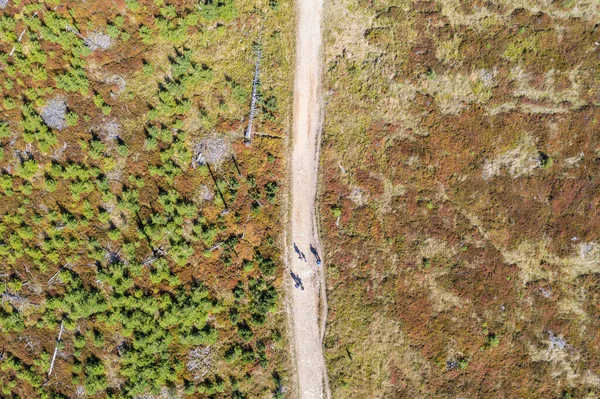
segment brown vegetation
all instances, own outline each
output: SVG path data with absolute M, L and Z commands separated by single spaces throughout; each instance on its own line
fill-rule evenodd
M 600 145 L 596 131 L 600 114 L 596 92 L 600 62 L 597 25 L 598 9 L 594 2 L 538 2 L 534 1 L 462 2 L 449 0 L 354 3 L 338 0 L 330 2 L 326 20 L 331 29 L 326 44 L 326 117 L 322 164 L 321 209 L 328 268 L 329 325 L 326 340 L 329 373 L 334 397 L 515 397 L 548 398 L 596 396 L 600 389 L 598 338 L 599 325 L 594 296 L 598 286 L 598 153 Z

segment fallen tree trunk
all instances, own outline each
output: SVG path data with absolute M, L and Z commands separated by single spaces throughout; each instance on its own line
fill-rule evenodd
M 257 51 L 257 58 L 253 82 L 252 94 L 248 126 L 245 133 L 245 140 L 248 144 L 251 140 L 253 135 L 252 129 L 253 119 L 255 112 L 257 98 L 257 94 L 259 79 L 259 71 L 261 55 L 261 49 L 259 44 Z
M 57 339 L 55 348 L 50 367 L 48 374 L 48 378 L 49 378 L 53 370 L 54 364 L 57 354 L 58 350 L 58 346 L 60 342 L 64 327 L 64 321 L 61 321 L 61 324 L 59 334 Z

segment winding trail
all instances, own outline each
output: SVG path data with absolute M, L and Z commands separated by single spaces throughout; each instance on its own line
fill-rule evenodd
M 317 248 L 318 253 L 322 254 L 315 217 L 315 198 L 318 179 L 318 166 L 322 112 L 322 99 L 320 93 L 320 74 L 321 28 L 323 0 L 297 0 L 296 64 L 295 68 L 293 126 L 293 142 L 291 172 L 292 185 L 291 200 L 292 214 L 289 229 L 291 240 L 290 247 L 296 244 L 308 261 L 301 260 L 294 250 L 289 250 L 288 265 L 291 271 L 301 279 L 304 289 L 294 287 L 294 281 L 288 276 L 291 282 L 288 286 L 290 290 L 293 336 L 299 392 L 300 398 L 330 398 L 327 375 L 323 353 L 323 339 L 327 310 L 325 284 L 324 265 L 317 266 L 313 255 L 310 250 L 310 244 Z

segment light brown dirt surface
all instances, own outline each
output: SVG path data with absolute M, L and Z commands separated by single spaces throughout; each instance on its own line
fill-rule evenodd
M 319 307 L 326 302 L 320 300 L 323 284 L 322 266 L 317 266 L 313 255 L 310 250 L 310 244 L 320 250 L 315 220 L 315 199 L 317 180 L 319 130 L 321 126 L 320 63 L 322 0 L 301 0 L 297 4 L 296 70 L 294 88 L 294 125 L 292 167 L 292 196 L 291 245 L 297 245 L 298 249 L 306 256 L 306 261 L 302 259 L 292 247 L 289 261 L 290 271 L 301 279 L 303 288 L 295 287 L 294 281 L 289 285 L 291 292 L 291 307 L 294 345 L 298 377 L 299 397 L 304 398 L 325 398 L 327 380 L 322 347 L 322 332 L 319 327 Z

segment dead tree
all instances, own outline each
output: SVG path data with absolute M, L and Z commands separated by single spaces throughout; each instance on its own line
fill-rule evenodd
M 63 332 L 64 326 L 64 321 L 61 321 L 61 324 L 59 334 L 57 339 L 55 348 L 50 367 L 48 374 L 48 378 L 49 378 L 53 370 L 55 360 L 58 352 L 58 348 L 59 344 L 61 341 L 61 337 Z
M 207 137 L 202 140 L 194 147 L 197 154 L 195 161 L 197 164 L 206 166 L 212 178 L 218 193 L 224 205 L 224 213 L 229 211 L 227 203 L 225 200 L 224 196 L 219 187 L 211 164 L 218 167 L 218 166 L 230 152 L 229 143 L 222 138 L 212 137 Z
M 211 164 L 218 167 L 230 152 L 230 144 L 223 138 L 211 136 L 202 139 L 193 147 L 196 154 L 195 162 L 199 165 Z
M 60 268 L 48 281 L 47 283 L 48 285 L 57 277 L 59 273 L 70 265 L 70 262 L 68 262 Z
M 22 39 L 28 28 L 28 26 L 26 26 L 23 30 L 19 36 L 17 41 L 18 43 L 21 42 Z M 9 57 L 13 57 L 12 56 L 16 48 L 16 46 L 15 44 L 9 54 Z M 33 15 L 34 19 L 37 16 L 38 12 L 37 10 Z
M 67 25 L 65 28 L 67 31 L 72 33 L 84 41 L 84 44 L 90 48 L 90 50 L 94 51 L 98 49 L 107 49 L 112 46 L 112 41 L 109 35 L 97 32 L 93 32 L 87 37 L 83 35 L 75 28 L 73 26 Z
M 261 56 L 261 48 L 259 44 L 257 47 L 257 57 L 256 61 L 254 77 L 253 82 L 251 104 L 250 109 L 248 126 L 245 133 L 245 142 L 248 143 L 251 141 L 253 134 L 252 129 L 253 119 L 255 112 L 256 105 L 258 93 L 259 75 L 259 71 Z
M 3 294 L 2 292 L 2 304 L 3 306 L 5 301 L 11 304 L 16 311 L 21 311 L 21 309 L 25 306 L 29 304 L 29 303 L 28 299 L 20 296 L 16 294 L 13 294 L 8 292 L 4 292 Z

